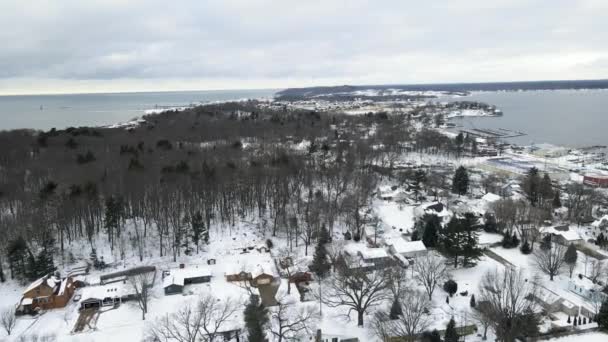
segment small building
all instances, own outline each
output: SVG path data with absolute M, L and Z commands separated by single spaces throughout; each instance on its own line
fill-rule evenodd
M 275 278 L 275 273 L 273 269 L 273 265 L 269 263 L 263 263 L 256 265 L 251 273 L 251 282 L 252 286 L 256 287 L 262 285 L 267 285 L 271 283 Z
M 99 308 L 103 306 L 114 306 L 126 301 L 137 299 L 136 291 L 127 282 L 115 282 L 109 284 L 96 286 L 86 287 L 81 290 L 81 294 L 80 309 Z
M 551 235 L 553 241 L 562 245 L 567 246 L 572 243 L 576 245 L 584 243 L 584 240 L 581 236 L 576 230 L 576 228 L 571 227 L 567 225 L 562 226 L 548 227 L 544 227 L 540 228 L 540 232 L 542 237 L 549 235 Z
M 388 239 L 385 242 L 389 249 L 389 252 L 394 255 L 400 255 L 407 258 L 413 258 L 421 256 L 426 255 L 427 251 L 426 247 L 422 241 L 407 241 L 401 238 L 394 238 Z
M 182 268 L 171 270 L 167 273 L 165 273 L 163 280 L 163 286 L 165 294 L 166 295 L 181 293 L 185 285 L 203 283 L 210 282 L 212 276 L 210 270 L 206 268 L 200 268 L 196 267 L 194 268 Z
M 24 292 L 21 300 L 17 308 L 17 312 L 21 314 L 30 314 L 40 310 L 45 310 L 65 307 L 73 295 L 75 288 L 72 277 L 68 277 L 61 279 L 52 275 L 47 275 L 30 284 Z
M 590 173 L 585 175 L 584 174 L 583 183 L 586 185 L 597 187 L 608 188 L 608 175 L 604 174 L 594 173 Z
M 320 329 L 316 331 L 316 334 L 314 338 L 314 342 L 359 342 L 359 339 L 356 337 L 347 336 L 328 333 L 325 333 Z
M 147 273 L 156 273 L 156 266 L 140 266 L 116 272 L 107 274 L 100 276 L 100 284 L 103 285 L 115 282 L 119 282 L 124 281 L 129 277 Z
M 389 254 L 385 248 L 369 247 L 362 243 L 352 243 L 346 245 L 340 262 L 350 269 L 362 269 L 369 271 L 384 269 L 395 265 L 396 263 L 393 257 Z

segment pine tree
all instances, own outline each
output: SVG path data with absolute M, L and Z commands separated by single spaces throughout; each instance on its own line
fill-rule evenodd
M 470 302 L 470 306 L 471 308 L 475 308 L 476 306 L 476 302 L 474 294 L 471 297 Z
M 462 250 L 464 236 L 462 233 L 462 224 L 461 220 L 454 216 L 448 223 L 446 227 L 442 230 L 441 237 L 441 248 L 443 252 L 446 256 L 454 259 L 454 267 L 456 268 L 458 265 L 458 257 L 461 256 Z
M 532 252 L 530 244 L 527 240 L 521 245 L 520 250 L 522 253 L 523 254 L 527 255 L 531 253 Z
M 551 249 L 551 243 L 552 245 L 551 239 L 551 235 L 547 235 L 541 240 L 540 247 L 541 249 L 546 250 Z
M 268 311 L 259 301 L 259 297 L 256 295 L 251 295 L 250 300 L 244 311 L 244 318 L 246 327 L 248 334 L 248 342 L 268 342 L 265 333 L 265 328 L 268 323 Z
M 471 213 L 466 213 L 461 225 L 464 235 L 462 248 L 463 264 L 466 266 L 471 265 L 475 265 L 477 260 L 481 258 L 483 251 L 478 245 L 478 235 L 474 227 L 477 220 L 476 216 Z
M 313 257 L 313 261 L 310 268 L 316 275 L 320 277 L 324 277 L 328 272 L 331 266 L 328 261 L 327 254 L 326 246 L 322 243 L 322 239 L 317 239 L 317 243 Z
M 523 189 L 528 199 L 533 206 L 537 205 L 541 196 L 541 179 L 539 175 L 539 171 L 535 166 L 529 169 L 523 182 Z
M 328 229 L 327 229 L 325 225 L 323 225 L 320 231 L 319 237 L 320 243 L 324 244 L 324 245 L 331 242 L 332 240 L 331 236 Z
M 438 230 L 439 230 L 441 226 L 439 218 L 435 215 L 430 215 L 426 214 L 423 218 L 425 222 L 424 228 L 424 232 L 422 237 L 422 241 L 427 248 L 433 248 L 437 246 L 439 238 L 438 234 Z
M 554 195 L 552 203 L 553 208 L 558 208 L 562 207 L 561 198 L 561 194 L 559 190 L 554 191 Z
M 29 277 L 27 269 L 28 269 L 28 256 L 30 253 L 26 243 L 24 239 L 20 236 L 15 239 L 9 242 L 7 249 L 7 256 L 12 279 L 28 279 Z
M 454 280 L 450 279 L 444 283 L 443 288 L 449 295 L 451 297 L 457 292 L 458 286 L 458 285 Z
M 575 246 L 571 243 L 568 247 L 568 248 L 564 256 L 565 263 L 568 265 L 569 273 L 570 278 L 572 278 L 572 275 L 577 263 L 577 251 Z
M 540 187 L 539 191 L 541 199 L 542 199 L 542 204 L 547 203 L 553 198 L 554 194 L 552 183 L 550 176 L 546 173 L 545 173 L 540 183 Z
M 458 342 L 459 340 L 459 336 L 456 330 L 456 324 L 454 318 L 452 317 L 449 322 L 446 328 L 444 336 L 444 342 Z
M 108 235 L 111 250 L 113 250 L 115 238 L 120 236 L 120 222 L 122 214 L 122 204 L 120 199 L 113 196 L 108 197 L 105 202 L 106 208 L 105 212 L 104 227 Z
M 391 320 L 395 320 L 399 318 L 402 314 L 402 310 L 401 306 L 397 297 L 395 297 L 391 306 L 389 316 Z
M 604 331 L 608 331 L 608 299 L 606 299 L 602 304 L 601 306 L 598 314 L 594 320 L 597 322 L 599 328 Z
M 579 326 L 583 324 L 580 323 L 582 323 L 581 316 L 579 316 L 578 319 L 578 324 Z
M 567 323 L 570 324 L 571 322 L 571 318 L 569 314 L 568 316 Z
M 452 183 L 452 192 L 459 195 L 464 195 L 468 192 L 469 180 L 468 172 L 466 168 L 460 165 L 457 169 L 454 175 Z
M 199 244 L 201 240 L 207 245 L 209 241 L 209 232 L 206 228 L 204 223 L 204 219 L 202 214 L 200 211 L 196 211 L 192 216 L 190 222 L 191 227 L 192 231 L 191 238 L 196 247 L 196 252 L 199 253 Z

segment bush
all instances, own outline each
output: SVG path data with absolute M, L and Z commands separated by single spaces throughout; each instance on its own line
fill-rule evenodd
M 523 254 L 527 255 L 531 253 L 532 252 L 531 247 L 528 241 L 525 241 L 520 248 L 520 250 Z
M 443 288 L 450 296 L 451 297 L 457 292 L 458 286 L 456 282 L 454 280 L 450 279 L 444 283 Z
M 272 249 L 274 245 L 273 241 L 271 239 L 267 239 L 266 241 L 266 245 L 268 249 Z

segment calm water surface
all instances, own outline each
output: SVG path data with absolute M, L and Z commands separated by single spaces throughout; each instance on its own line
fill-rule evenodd
M 271 97 L 277 90 L 234 90 L 230 91 L 197 91 L 163 92 L 127 93 L 89 94 L 45 95 L 10 96 L 0 96 L 0 130 L 5 130 L 21 128 L 29 128 L 47 130 L 54 127 L 59 129 L 71 126 L 94 126 L 107 125 L 120 122 L 124 122 L 144 114 L 145 110 L 154 108 L 158 106 L 184 106 L 201 102 L 233 100 L 253 98 Z
M 488 118 L 464 118 L 452 120 L 453 122 L 471 128 L 503 128 L 527 133 L 527 136 L 509 139 L 514 143 L 529 145 L 533 143 L 547 143 L 575 147 L 581 147 L 595 145 L 608 145 L 608 90 L 557 90 L 555 91 L 495 92 L 485 92 L 477 93 L 461 99 L 485 102 L 495 105 L 505 113 L 502 117 Z

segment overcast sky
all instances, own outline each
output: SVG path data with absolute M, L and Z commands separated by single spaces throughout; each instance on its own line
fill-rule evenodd
M 217 89 L 276 88 L 313 85 L 460 82 L 608 78 L 608 0 L 397 0 L 391 1 L 271 0 L 161 0 L 0 0 L 0 94 L 23 93 Z

